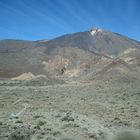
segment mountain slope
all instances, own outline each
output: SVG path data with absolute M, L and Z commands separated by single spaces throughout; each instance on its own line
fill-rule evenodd
M 103 53 L 107 55 L 113 55 L 115 56 L 119 54 L 125 50 L 129 48 L 134 48 L 132 47 L 140 48 L 140 43 L 134 40 L 133 40 L 121 35 L 100 29 L 94 28 L 89 31 L 77 33 L 65 35 L 49 41 L 40 44 L 43 46 L 46 46 L 50 48 L 50 49 L 58 47 L 76 47 L 93 52 L 99 53 Z
M 95 28 L 89 31 L 81 32 L 72 34 L 64 35 L 54 39 L 50 40 L 33 41 L 11 40 L 4 40 L 0 41 L 0 76 L 5 77 L 9 77 L 9 78 L 17 76 L 21 74 L 30 72 L 36 75 L 39 74 L 48 74 L 54 76 L 58 75 L 73 76 L 71 75 L 78 76 L 82 76 L 94 72 L 100 71 L 109 64 L 113 62 L 114 60 L 119 58 L 125 61 L 126 54 L 125 51 L 133 49 L 139 50 L 133 53 L 133 57 L 135 57 L 135 53 L 137 53 L 140 49 L 140 43 L 134 40 L 128 38 L 124 36 L 104 30 Z

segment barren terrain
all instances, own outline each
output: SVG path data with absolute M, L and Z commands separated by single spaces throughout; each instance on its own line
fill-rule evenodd
M 42 140 L 40 139 L 47 140 L 67 139 L 94 140 L 107 140 L 118 131 L 126 129 L 131 129 L 135 131 L 140 131 L 140 109 L 139 111 L 140 103 L 140 80 L 130 81 L 126 81 L 122 83 L 118 81 L 105 81 L 97 80 L 90 82 L 86 83 L 74 82 L 69 82 L 65 84 L 58 84 L 46 86 L 40 86 L 36 87 L 32 86 L 8 86 L 4 85 L 0 87 L 0 139 L 3 140 Z M 22 134 L 23 139 L 19 138 Z
M 51 40 L 37 41 L 5 40 L 0 41 L 0 140 L 140 140 L 139 132 L 140 130 L 140 52 L 140 42 L 134 40 L 119 34 L 96 28 L 94 28 L 89 31 L 82 32 L 65 35 L 59 37 Z

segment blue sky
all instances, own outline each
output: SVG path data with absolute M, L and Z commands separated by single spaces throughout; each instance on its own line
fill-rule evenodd
M 82 31 L 87 30 L 93 27 L 97 27 L 102 28 L 128 36 L 139 41 L 140 41 L 140 0 L 0 0 L 0 39 L 18 39 L 31 40 L 50 39 L 64 34 Z

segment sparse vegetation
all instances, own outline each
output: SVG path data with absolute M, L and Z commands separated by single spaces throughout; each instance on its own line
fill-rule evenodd
M 0 140 L 140 140 L 140 136 L 132 132 L 127 132 L 117 133 L 118 129 L 123 128 L 125 129 L 132 128 L 136 130 L 140 130 L 140 76 L 140 69 L 139 65 L 140 55 L 140 43 L 117 34 L 96 28 L 90 31 L 67 35 L 48 41 L 30 41 L 14 41 L 8 40 L 4 41 L 0 41 Z

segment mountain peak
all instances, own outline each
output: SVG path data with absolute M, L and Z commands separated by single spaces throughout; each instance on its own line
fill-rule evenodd
M 90 28 L 90 32 L 92 36 L 93 36 L 99 32 L 103 32 L 103 29 L 95 27 L 91 29 Z

